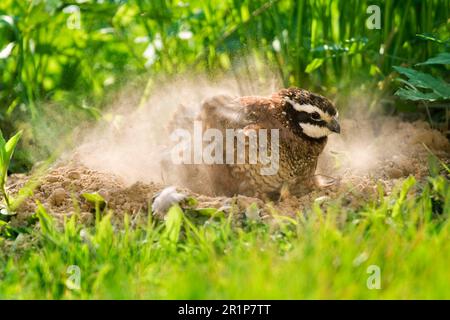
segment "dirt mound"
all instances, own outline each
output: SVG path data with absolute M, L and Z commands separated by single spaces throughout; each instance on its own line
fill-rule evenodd
M 239 212 L 250 218 L 271 216 L 273 213 L 291 215 L 310 207 L 315 201 L 323 204 L 333 199 L 340 198 L 346 206 L 358 206 L 377 192 L 377 184 L 382 184 L 386 194 L 391 193 L 393 186 L 401 179 L 413 174 L 419 181 L 427 175 L 429 153 L 424 145 L 446 163 L 450 158 L 450 146 L 448 140 L 436 130 L 432 130 L 426 122 L 420 121 L 412 123 L 402 121 L 393 117 L 386 117 L 373 120 L 342 120 L 342 135 L 331 136 L 327 146 L 320 159 L 317 173 L 337 178 L 337 183 L 333 186 L 317 190 L 300 198 L 284 194 L 279 202 L 265 203 L 259 199 L 239 196 L 233 198 L 219 197 L 209 197 L 193 193 L 183 188 L 178 188 L 179 191 L 197 199 L 199 208 L 213 207 L 225 209 L 235 205 Z M 39 180 L 33 194 L 24 201 L 17 210 L 18 215 L 13 219 L 16 223 L 21 223 L 35 211 L 37 200 L 55 217 L 61 218 L 78 210 L 83 221 L 88 222 L 93 220 L 94 205 L 83 197 L 83 193 L 99 193 L 106 201 L 107 209 L 111 209 L 116 217 L 120 217 L 126 212 L 133 215 L 139 212 L 148 212 L 152 198 L 166 186 L 160 183 L 138 181 L 132 184 L 122 177 L 110 172 L 103 172 L 89 168 L 74 159 L 65 163 L 54 165 Z M 27 182 L 31 176 L 21 175 L 12 175 L 9 180 L 8 190 L 13 194 L 17 193 Z
M 80 215 L 81 221 L 88 223 L 93 221 L 95 209 L 95 204 L 85 199 L 85 194 L 98 194 L 106 201 L 106 207 L 101 210 L 111 210 L 118 219 L 127 213 L 133 216 L 139 212 L 146 214 L 150 211 L 153 198 L 166 186 L 156 183 L 147 183 L 137 182 L 130 185 L 118 176 L 109 173 L 99 172 L 88 168 L 76 161 L 71 161 L 65 164 L 60 164 L 48 171 L 39 181 L 31 196 L 27 197 L 17 208 L 17 215 L 12 218 L 16 225 L 26 223 L 27 219 L 36 211 L 37 204 L 41 203 L 54 217 L 62 221 L 65 216 L 70 216 L 77 211 Z M 217 197 L 208 197 L 194 193 L 182 188 L 177 189 L 188 196 L 194 198 L 198 201 L 198 207 L 205 208 L 227 208 L 236 203 L 238 210 L 245 210 L 251 204 L 255 202 L 262 206 L 262 200 L 240 196 L 235 198 Z M 17 174 L 10 177 L 8 191 L 15 195 L 26 185 L 31 176 Z
M 28 216 L 34 212 L 36 208 L 36 203 L 39 202 L 51 213 L 55 216 L 62 218 L 63 215 L 70 215 L 76 211 L 80 211 L 82 219 L 91 219 L 95 205 L 86 200 L 83 194 L 87 194 L 96 193 L 102 196 L 106 201 L 108 208 L 113 210 L 119 214 L 127 212 L 131 214 L 148 209 L 148 203 L 156 192 L 163 187 L 152 183 L 148 184 L 136 183 L 130 186 L 126 185 L 121 178 L 112 174 L 95 171 L 83 166 L 76 162 L 72 162 L 58 166 L 49 170 L 39 181 L 31 196 L 26 199 L 19 207 L 16 211 L 21 215 Z M 29 177 L 22 175 L 11 175 L 8 189 L 14 194 L 18 192 L 26 183 Z

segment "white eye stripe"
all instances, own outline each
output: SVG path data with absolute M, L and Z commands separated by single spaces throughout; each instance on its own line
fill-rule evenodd
M 321 116 L 325 113 L 317 107 L 310 104 L 305 104 L 301 105 L 297 103 L 296 103 L 293 105 L 294 109 L 295 109 L 300 112 L 303 111 L 303 112 L 312 113 L 316 112 L 320 114 Z
M 312 113 L 316 112 L 320 115 L 321 119 L 328 120 L 331 118 L 328 114 L 324 112 L 319 108 L 310 104 L 300 104 L 288 98 L 285 98 L 287 102 L 288 102 L 292 105 L 294 109 L 300 112 Z

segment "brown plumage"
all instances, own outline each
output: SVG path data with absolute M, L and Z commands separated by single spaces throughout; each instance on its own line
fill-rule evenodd
M 337 111 L 333 104 L 327 98 L 299 88 L 290 88 L 281 90 L 269 97 L 248 96 L 237 98 L 229 96 L 215 96 L 204 101 L 201 111 L 196 120 L 202 121 L 204 130 L 212 128 L 220 130 L 225 138 L 225 129 L 237 129 L 244 133 L 251 129 L 257 132 L 262 129 L 279 129 L 279 169 L 274 175 L 262 175 L 260 169 L 267 166 L 260 163 L 250 164 L 248 160 L 249 148 L 248 139 L 245 148 L 245 164 L 236 164 L 188 165 L 184 167 L 187 179 L 185 183 L 189 188 L 189 183 L 199 179 L 208 179 L 204 184 L 212 187 L 211 194 L 231 196 L 237 194 L 253 196 L 276 198 L 282 189 L 287 188 L 291 194 L 301 194 L 313 187 L 313 180 L 318 158 L 325 146 L 328 134 L 341 131 L 337 122 Z M 272 138 L 268 133 L 268 147 Z M 224 160 L 229 151 L 224 149 Z M 235 144 L 233 152 L 237 152 Z

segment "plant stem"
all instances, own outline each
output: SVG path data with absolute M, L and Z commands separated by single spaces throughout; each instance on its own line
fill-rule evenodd
M 3 181 L 3 183 L 1 183 L 1 189 L 2 195 L 4 199 L 6 206 L 6 208 L 9 215 L 10 209 L 10 203 L 9 198 L 7 194 L 5 184 L 6 186 L 6 181 Z

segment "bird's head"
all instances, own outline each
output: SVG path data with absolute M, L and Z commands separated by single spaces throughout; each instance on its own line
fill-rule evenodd
M 303 134 L 312 139 L 322 139 L 332 133 L 340 133 L 340 126 L 338 120 L 338 111 L 330 100 L 320 95 L 312 93 L 306 90 L 298 88 L 290 88 L 288 89 L 283 89 L 278 93 L 283 101 L 283 115 L 287 118 L 287 122 L 294 132 L 299 134 Z

